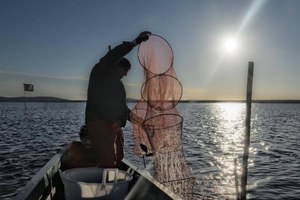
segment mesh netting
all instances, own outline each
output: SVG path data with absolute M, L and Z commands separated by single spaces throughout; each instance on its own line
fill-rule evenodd
M 182 96 L 182 86 L 178 79 L 176 77 L 168 75 L 164 75 L 160 74 L 147 79 L 147 81 L 143 84 L 142 89 L 142 97 L 144 101 L 145 101 L 151 106 L 155 109 L 161 111 L 168 110 L 175 107 L 176 105 L 180 100 Z
M 161 37 L 157 35 L 151 35 L 147 41 L 148 42 L 143 42 L 139 45 L 138 52 L 138 58 L 140 63 L 143 67 L 146 70 L 151 73 L 156 74 L 162 74 L 166 72 L 172 67 L 173 61 L 173 53 L 172 49 L 166 40 L 165 40 Z
M 154 177 L 159 181 L 184 199 L 191 199 L 194 182 L 194 178 L 189 168 L 186 163 L 183 152 L 182 141 L 182 128 L 183 120 L 176 108 L 176 107 L 182 96 L 182 86 L 176 75 L 173 65 L 173 52 L 167 41 L 157 35 L 150 35 L 149 40 L 140 44 L 138 51 L 138 56 L 140 63 L 144 69 L 145 81 L 141 89 L 141 98 L 132 111 L 136 115 L 142 120 L 138 122 L 133 121 L 134 141 L 135 143 L 134 152 L 139 155 L 144 155 L 145 153 L 141 146 L 147 147 L 147 153 L 152 153 L 154 157 Z
M 170 152 L 165 154 L 159 153 L 154 157 L 155 179 L 157 180 L 169 188 L 175 193 L 180 196 L 184 199 L 191 199 L 193 190 L 194 178 L 187 165 L 185 161 L 184 156 L 182 149 L 178 149 L 177 151 Z

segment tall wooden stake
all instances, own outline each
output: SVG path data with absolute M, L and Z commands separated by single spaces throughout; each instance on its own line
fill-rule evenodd
M 237 160 L 235 157 L 234 162 L 234 170 L 235 182 L 236 194 L 236 196 L 237 194 L 236 199 L 239 200 L 239 191 L 238 182 L 237 167 Z
M 246 200 L 247 189 L 247 185 L 248 165 L 249 150 L 250 142 L 250 137 L 251 117 L 251 109 L 252 95 L 253 75 L 254 67 L 254 63 L 249 61 L 248 65 L 248 69 L 247 88 L 247 92 L 246 113 L 245 130 L 244 149 L 242 167 L 241 187 L 241 194 L 240 199 L 242 200 Z

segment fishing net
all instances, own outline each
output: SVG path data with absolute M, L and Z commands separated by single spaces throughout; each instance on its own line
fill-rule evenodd
M 169 70 L 172 67 L 173 63 L 173 52 L 171 47 L 168 42 L 161 37 L 156 35 L 151 35 L 147 41 L 146 42 L 142 42 L 139 46 L 138 53 L 138 57 L 139 61 L 142 66 L 147 72 L 148 73 L 159 74 L 163 74 Z
M 184 199 L 191 199 L 194 182 L 194 178 L 189 168 L 186 163 L 183 151 L 182 140 L 182 129 L 183 119 L 176 107 L 182 96 L 182 86 L 176 75 L 173 65 L 173 52 L 168 42 L 158 35 L 150 35 L 149 40 L 140 44 L 138 51 L 138 58 L 140 63 L 144 69 L 144 75 L 145 81 L 141 88 L 141 98 L 131 112 L 143 120 L 133 121 L 134 142 L 135 142 L 134 152 L 139 155 L 153 154 L 154 166 L 154 175 L 155 179 L 162 183 Z

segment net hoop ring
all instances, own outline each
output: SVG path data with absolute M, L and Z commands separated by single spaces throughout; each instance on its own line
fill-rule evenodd
M 181 82 L 175 77 L 171 75 L 163 74 L 158 74 L 146 80 L 143 84 L 141 88 L 141 98 L 150 106 L 156 110 L 161 111 L 165 111 L 169 110 L 173 108 L 178 104 L 182 97 L 183 93 L 183 88 Z M 153 79 L 161 77 L 163 76 L 174 79 L 178 84 L 180 88 L 180 94 L 176 100 L 173 99 L 172 102 L 175 102 L 168 108 L 166 108 L 162 109 L 157 106 L 154 106 L 156 105 L 150 102 L 152 101 L 148 99 L 150 98 L 146 98 L 143 91 L 147 84 L 147 82 L 151 81 Z
M 171 128 L 182 124 L 183 122 L 183 117 L 178 114 L 170 113 L 166 113 L 168 114 L 161 114 L 154 116 L 151 117 L 145 120 L 142 125 L 144 129 L 147 129 L 147 127 L 152 127 L 152 130 L 158 130 Z M 162 117 L 163 116 L 171 116 L 175 117 L 174 116 L 179 119 L 179 121 L 171 125 L 165 126 L 165 127 L 154 125 L 156 124 L 152 124 L 150 123 L 149 125 L 149 122 L 154 121 L 152 120 L 157 121 L 153 119 L 160 117 Z
M 148 41 L 143 42 L 140 44 L 139 44 L 138 48 L 137 55 L 139 62 L 144 69 L 148 72 L 152 73 L 156 75 L 164 74 L 164 73 L 168 72 L 173 65 L 174 55 L 173 51 L 171 47 L 171 46 L 167 40 L 160 36 L 155 34 L 151 34 L 149 37 L 149 38 L 152 37 L 156 37 L 160 39 L 161 40 L 166 43 L 167 47 L 168 47 L 171 54 L 171 58 L 170 62 L 171 61 L 169 66 L 163 66 L 165 67 L 162 67 L 166 69 L 161 72 L 158 72 L 152 71 L 145 66 L 145 65 L 139 55 L 140 55 L 141 49 L 147 42 Z

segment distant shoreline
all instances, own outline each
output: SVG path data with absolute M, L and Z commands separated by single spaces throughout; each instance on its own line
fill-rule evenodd
M 245 100 L 184 100 L 179 102 L 183 103 L 244 103 L 247 101 Z M 300 103 L 300 100 L 252 100 L 252 103 Z
M 39 97 L 0 97 L 0 102 L 74 102 L 73 100 L 69 100 L 60 98 L 52 97 L 43 97 L 37 96 Z
M 71 100 L 54 97 L 6 97 L 0 97 L 0 102 L 62 102 L 66 103 L 79 102 L 86 102 L 86 100 Z M 246 101 L 244 100 L 181 100 L 180 103 L 243 103 Z M 280 99 L 282 100 L 252 100 L 253 103 L 300 103 L 300 100 L 284 100 Z M 138 102 L 139 100 L 129 98 L 128 97 L 127 102 Z

